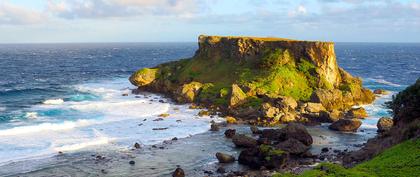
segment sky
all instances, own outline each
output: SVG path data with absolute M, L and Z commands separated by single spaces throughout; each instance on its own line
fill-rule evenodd
M 196 41 L 199 34 L 214 35 L 278 37 L 305 40 L 315 40 L 339 42 L 420 42 L 420 0 L 296 0 L 292 1 L 284 0 L 0 0 L 0 43 L 50 43 L 73 42 L 191 42 Z

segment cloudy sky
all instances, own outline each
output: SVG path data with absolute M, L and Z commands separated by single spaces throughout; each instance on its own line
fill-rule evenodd
M 420 42 L 420 0 L 297 0 L 293 1 L 281 0 L 0 0 L 0 43 L 53 42 L 133 42 L 196 41 L 198 34 L 226 35 L 271 36 L 310 40 L 321 40 L 341 42 Z

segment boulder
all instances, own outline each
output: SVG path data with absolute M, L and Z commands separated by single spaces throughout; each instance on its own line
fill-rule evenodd
M 262 138 L 266 138 L 271 141 L 277 141 L 282 140 L 280 141 L 284 140 L 283 137 L 283 133 L 281 129 L 263 129 L 261 135 Z
M 389 130 L 393 125 L 393 119 L 388 117 L 382 117 L 382 119 L 381 117 L 377 123 L 378 132 L 384 132 Z
M 232 90 L 229 102 L 229 106 L 231 107 L 235 107 L 245 102 L 247 97 L 247 96 L 237 84 L 232 84 Z
M 216 153 L 216 158 L 218 159 L 219 163 L 231 163 L 235 161 L 235 157 L 231 155 L 226 154 L 219 152 Z
M 310 149 L 310 146 L 304 144 L 300 141 L 293 138 L 290 138 L 285 141 L 281 142 L 275 146 L 277 148 L 290 153 L 290 154 L 294 154 L 296 155 L 304 153 Z
M 364 118 L 368 117 L 368 115 L 366 111 L 363 107 L 358 107 L 360 108 L 354 108 L 349 111 L 348 112 L 346 116 L 350 117 L 351 118 Z
M 241 164 L 249 166 L 251 168 L 255 169 L 259 169 L 263 164 L 263 163 L 260 157 L 260 153 L 259 148 L 249 148 L 240 152 L 238 159 L 239 164 Z
M 145 86 L 150 84 L 158 78 L 158 75 L 159 69 L 155 68 L 144 68 L 139 70 L 130 76 L 129 80 L 133 85 L 138 86 Z
M 197 82 L 190 82 L 192 83 L 185 84 L 180 87 L 176 90 L 175 97 L 175 99 L 179 102 L 185 103 L 189 103 L 194 102 L 194 101 L 196 97 L 199 93 L 203 85 L 201 83 Z
M 255 139 L 242 134 L 238 134 L 232 137 L 233 144 L 234 143 L 237 147 L 244 147 L 248 148 L 251 147 L 255 147 L 257 145 L 257 141 Z
M 289 123 L 285 128 L 281 129 L 281 132 L 283 137 L 282 138 L 286 140 L 289 139 L 295 139 L 301 142 L 305 145 L 310 146 L 313 142 L 312 136 L 311 136 L 307 130 L 302 124 L 294 123 Z
M 316 103 L 320 103 L 328 110 L 340 109 L 344 107 L 343 104 L 343 96 L 341 91 L 337 89 L 333 89 L 329 90 L 325 89 L 318 89 L 314 91 L 311 96 L 310 101 Z
M 339 131 L 357 131 L 357 129 L 361 126 L 362 122 L 358 119 L 341 119 L 333 123 L 329 126 L 329 129 Z
M 172 173 L 172 177 L 185 177 L 185 174 L 183 169 L 181 168 L 176 168 L 176 170 Z
M 231 138 L 236 134 L 236 130 L 234 129 L 227 129 L 224 133 L 226 138 Z

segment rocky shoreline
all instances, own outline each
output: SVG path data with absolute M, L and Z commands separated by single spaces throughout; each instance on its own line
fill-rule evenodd
M 251 125 L 250 131 L 255 134 L 256 138 L 241 134 L 236 134 L 234 129 L 226 130 L 225 134 L 238 148 L 245 148 L 237 157 L 238 162 L 260 172 L 274 169 L 281 172 L 292 171 L 300 166 L 314 165 L 319 158 L 340 162 L 350 156 L 345 152 L 335 150 L 323 149 L 321 155 L 314 155 L 308 152 L 313 141 L 311 136 L 303 125 L 310 126 L 319 125 L 323 123 L 331 123 L 329 129 L 334 131 L 349 132 L 356 132 L 363 122 L 359 120 L 368 117 L 365 109 L 357 105 L 369 104 L 374 101 L 375 95 L 386 94 L 386 91 L 378 89 L 373 92 L 362 87 L 362 81 L 338 67 L 335 56 L 333 43 L 326 42 L 302 41 L 274 38 L 223 37 L 215 36 L 199 36 L 199 48 L 193 58 L 162 64 L 153 68 L 145 68 L 138 71 L 129 78 L 130 82 L 139 88 L 132 93 L 146 91 L 161 93 L 180 103 L 193 103 L 193 108 L 206 108 L 210 111 L 199 112 L 203 115 L 218 115 L 226 118 L 229 124 L 240 123 Z M 378 124 L 379 132 L 388 132 L 393 123 L 390 118 L 382 118 Z M 220 163 L 232 163 L 236 158 L 219 151 L 216 155 Z M 288 124 L 283 129 L 276 128 L 259 130 L 255 125 L 264 126 L 276 126 L 280 124 Z M 219 125 L 215 123 L 211 125 L 211 131 L 219 131 Z M 241 176 L 246 175 L 238 172 L 226 176 Z M 174 175 L 180 173 L 178 168 Z M 332 159 L 328 154 L 334 154 Z

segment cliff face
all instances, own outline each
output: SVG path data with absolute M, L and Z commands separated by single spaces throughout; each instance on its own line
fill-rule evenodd
M 336 87 L 341 83 L 341 77 L 337 63 L 334 48 L 334 43 L 330 42 L 305 41 L 277 38 L 263 38 L 241 37 L 231 37 L 209 36 L 200 35 L 198 39 L 199 48 L 196 53 L 195 57 L 213 59 L 231 59 L 238 63 L 250 61 L 255 61 L 263 58 L 267 51 L 272 51 L 279 49 L 290 51 L 293 58 L 298 59 L 305 58 L 312 62 L 315 65 L 317 74 L 324 78 L 330 84 Z
M 330 42 L 302 41 L 278 38 L 234 37 L 206 36 L 200 36 L 198 40 L 199 48 L 192 58 L 163 64 L 151 69 L 142 69 L 130 76 L 130 81 L 141 89 L 168 94 L 180 102 L 192 102 L 226 110 L 227 114 L 233 114 L 241 117 L 245 116 L 255 118 L 262 117 L 275 122 L 283 121 L 306 120 L 293 111 L 305 109 L 294 107 L 290 109 L 283 105 L 293 102 L 283 100 L 292 100 L 318 103 L 328 111 L 347 111 L 352 105 L 371 103 L 375 97 L 372 92 L 362 87 L 361 80 L 353 77 L 342 69 L 338 67 L 334 50 L 334 44 Z

